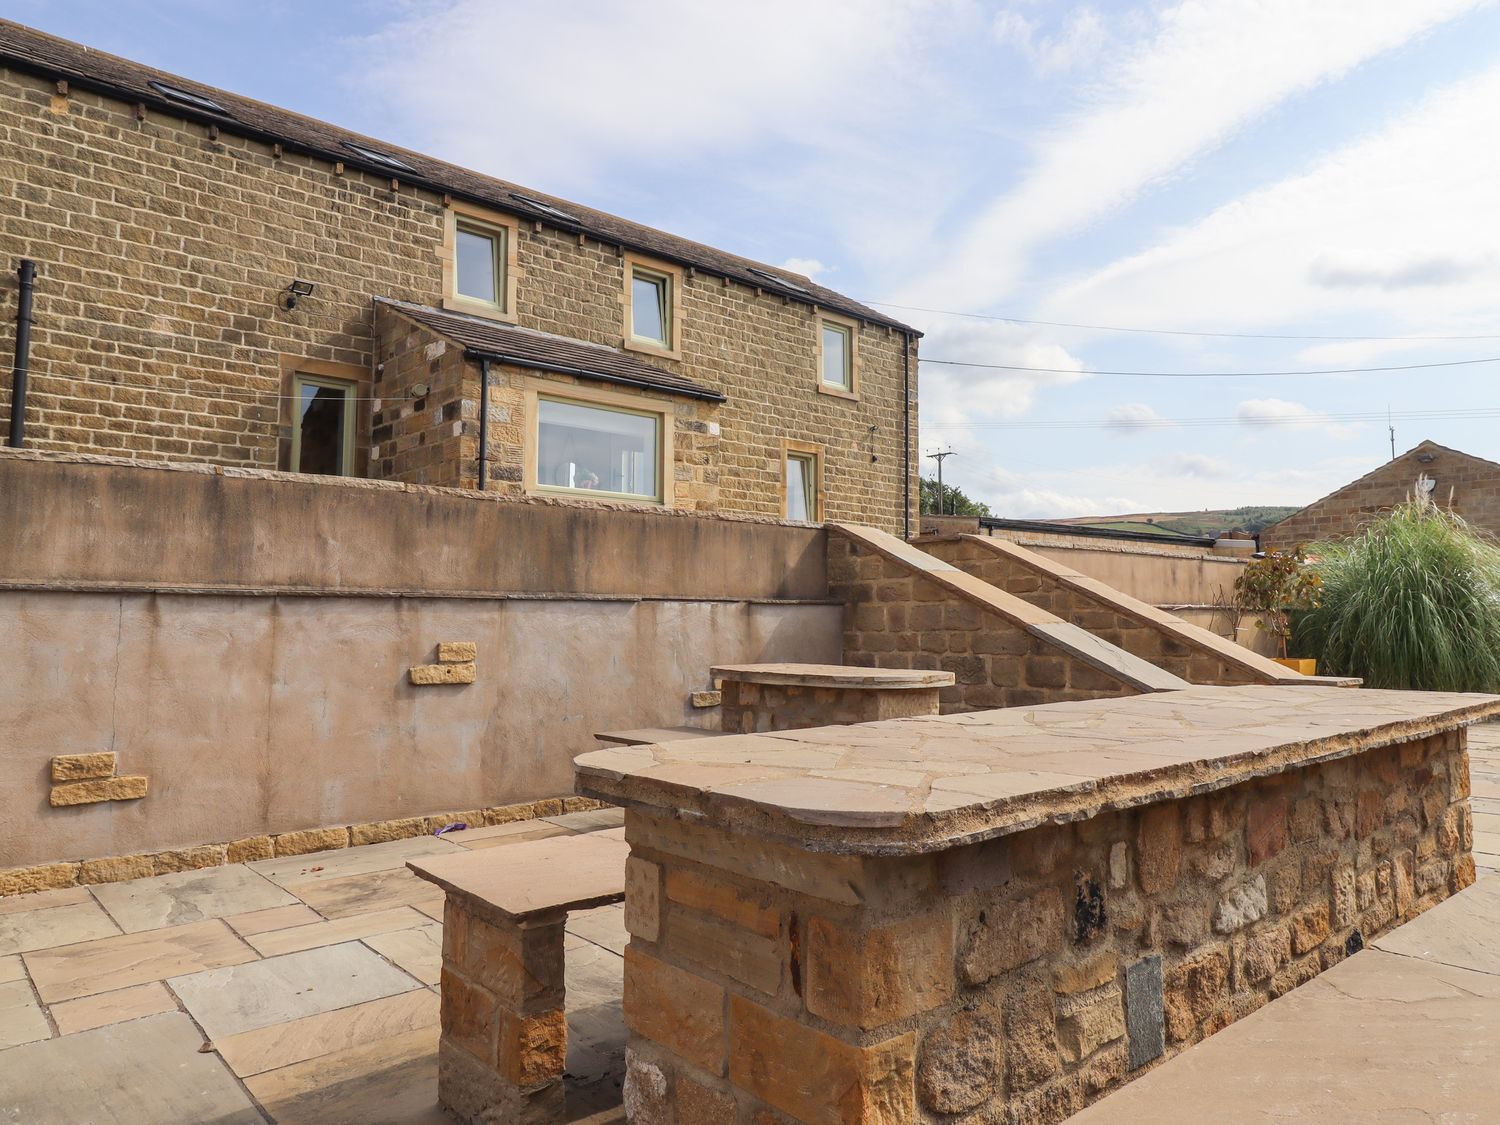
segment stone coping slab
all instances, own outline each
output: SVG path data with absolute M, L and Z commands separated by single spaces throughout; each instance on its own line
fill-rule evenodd
M 447 894 L 463 897 L 477 914 L 499 914 L 506 921 L 517 922 L 562 911 L 583 909 L 621 901 L 624 896 L 625 867 L 629 852 L 621 828 L 582 836 L 555 837 L 462 854 L 409 860 L 407 866 L 419 877 L 439 885 Z M 560 871 L 567 877 L 559 881 Z
M 1257 686 L 1199 687 L 1167 693 L 640 746 L 596 750 L 575 758 L 575 787 L 580 793 L 661 816 L 695 821 L 820 852 L 876 856 L 930 853 L 1028 829 L 1204 792 L 1460 727 L 1500 713 L 1500 696 L 1318 687 Z
M 844 690 L 905 690 L 938 688 L 951 686 L 957 681 L 953 672 L 921 669 L 899 669 L 817 664 L 774 663 L 761 664 L 714 666 L 710 674 L 715 678 L 747 683 Z
M 682 726 L 661 728 L 641 728 L 625 730 L 596 732 L 594 736 L 597 741 L 609 745 L 645 745 L 717 736 L 724 732 L 713 730 Z

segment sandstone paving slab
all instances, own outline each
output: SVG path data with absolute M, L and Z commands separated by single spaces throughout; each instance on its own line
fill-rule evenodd
M 72 1034 L 111 1024 L 177 1010 L 176 1000 L 161 982 L 154 981 L 111 992 L 50 1005 L 50 1013 L 61 1035 Z
M 23 980 L 0 984 L 0 1050 L 49 1038 L 53 1032 L 28 982 Z M 7 1057 L 0 1054 L 0 1070 L 4 1070 L 9 1064 Z
M 0 984 L 18 980 L 24 980 L 26 976 L 23 961 L 19 955 L 0 956 Z
M 167 982 L 207 1035 L 215 1039 L 408 991 L 419 983 L 360 943 L 353 941 L 173 978 Z
M 54 946 L 68 945 L 122 933 L 121 929 L 97 903 L 92 900 L 34 911 L 11 913 L 0 917 L 0 954 L 13 954 Z
M 554 817 L 540 818 L 547 822 L 577 832 L 584 833 L 619 827 L 624 823 L 624 808 L 606 808 L 559 815 Z
M 407 859 L 425 855 L 438 855 L 452 852 L 455 847 L 446 834 L 442 837 L 423 836 L 258 861 L 246 865 L 249 869 L 282 886 L 332 880 L 379 871 L 404 869 Z
M 442 937 L 441 925 L 433 924 L 424 916 L 423 920 L 426 924 L 415 928 L 377 934 L 362 939 L 366 945 L 426 985 L 437 985 L 440 980 Z
M 532 840 L 573 834 L 572 830 L 543 820 L 513 822 L 506 824 L 466 830 L 445 834 L 444 839 L 459 846 L 471 849 L 484 849 Z
M 590 1084 L 611 1078 L 623 1079 L 626 1036 L 622 1007 L 623 957 L 594 943 L 584 941 L 565 949 L 566 1012 L 568 1031 L 566 1072 L 575 1084 Z
M 421 1028 L 437 1027 L 441 1007 L 438 996 L 428 989 L 418 989 L 221 1038 L 214 1041 L 214 1048 L 237 1075 L 244 1078 L 289 1066 L 366 1043 L 399 1035 Z
M 229 926 L 242 936 L 247 937 L 251 935 L 315 923 L 323 920 L 321 915 L 301 903 L 228 916 L 224 919 Z
M 125 882 L 100 884 L 94 886 L 94 895 L 125 932 L 129 933 L 180 925 L 296 903 L 290 894 L 240 864 L 180 872 Z
M 198 1052 L 203 1039 L 186 1014 L 171 1012 L 11 1049 L 0 1057 L 0 1120 L 21 1123 L 66 1123 L 73 1125 L 177 1125 L 182 1122 L 221 1125 L 264 1125 L 262 1116 L 223 1063 L 214 1054 Z
M 1069 1120 L 1071 1125 L 1158 1125 L 1165 1120 L 1233 1125 L 1268 1125 L 1290 1121 L 1323 1122 L 1494 1121 L 1497 1102 L 1495 1073 L 1500 1072 L 1500 1030 L 1494 1017 L 1500 1005 L 1500 977 L 1369 948 L 1111 1094 Z
M 326 918 L 333 919 L 411 905 L 420 910 L 430 906 L 438 909 L 440 918 L 443 892 L 404 869 L 376 871 L 326 880 L 317 880 L 289 885 L 289 890 Z M 437 860 L 472 854 L 466 848 L 448 847 L 443 854 L 430 858 Z
M 608 905 L 587 910 L 570 912 L 565 927 L 566 932 L 602 947 L 619 957 L 623 957 L 625 947 L 630 938 L 624 923 L 624 910 L 622 905 Z M 623 965 L 618 967 L 623 972 Z
M 1375 941 L 1372 947 L 1394 954 L 1481 972 L 1500 973 L 1500 878 L 1487 877 Z
M 93 901 L 87 887 L 77 886 L 33 893 L 29 894 L 0 896 L 0 916 L 18 912 L 29 912 L 49 908 Z
M 431 1026 L 368 1042 L 251 1077 L 244 1084 L 279 1125 L 452 1125 L 452 1119 L 439 1106 L 437 1096 L 437 1027 Z
M 247 936 L 246 941 L 262 955 L 269 957 L 423 925 L 429 922 L 428 917 L 410 907 L 403 907 L 323 921 Z
M 50 1003 L 111 991 L 150 981 L 256 960 L 257 954 L 218 919 L 180 926 L 115 936 L 63 947 L 33 951 L 22 956 L 43 1002 Z

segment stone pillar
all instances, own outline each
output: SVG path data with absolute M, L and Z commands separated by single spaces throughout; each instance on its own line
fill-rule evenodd
M 530 1125 L 563 1121 L 564 1105 L 563 1075 L 567 1037 L 564 1009 L 564 913 L 515 921 L 484 909 L 484 903 L 449 893 L 445 904 L 439 1057 L 439 1097 L 441 1104 L 465 1122 L 502 1122 Z
M 941 689 L 954 685 L 953 673 L 928 670 L 899 670 L 817 665 L 776 664 L 762 665 L 719 666 L 712 669 L 713 676 L 722 682 L 721 730 L 731 733 L 760 733 L 933 715 L 939 714 Z

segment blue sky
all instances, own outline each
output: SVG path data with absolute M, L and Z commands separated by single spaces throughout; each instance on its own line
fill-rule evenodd
M 1311 501 L 1390 455 L 1385 411 L 1392 411 L 1398 451 L 1427 438 L 1500 459 L 1500 363 L 1365 374 L 1174 378 L 1098 374 L 1109 371 L 1242 373 L 1443 363 L 1500 355 L 1500 6 L 1475 0 L 1223 0 L 1177 3 L 977 3 L 949 0 L 759 0 L 754 5 L 678 0 L 511 2 L 504 0 L 376 0 L 341 4 L 10 0 L 11 19 L 816 277 L 922 328 L 922 450 L 955 449 L 944 476 L 1005 516 L 1042 517 Z M 1153 331 L 1113 331 L 1020 324 L 993 316 Z

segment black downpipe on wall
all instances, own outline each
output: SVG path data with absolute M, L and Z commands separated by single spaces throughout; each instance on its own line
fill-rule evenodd
M 477 477 L 479 490 L 484 491 L 487 485 L 487 471 L 489 404 L 490 359 L 481 359 L 481 381 L 479 405 L 480 415 L 479 425 L 478 470 Z
M 911 491 L 910 471 L 911 465 L 911 406 L 910 383 L 910 359 L 912 340 L 910 333 L 903 333 L 903 515 L 904 539 L 909 541 L 911 537 L 911 515 L 910 511 Z
M 19 281 L 12 388 L 10 411 L 8 445 L 14 449 L 23 446 L 25 413 L 29 371 L 29 358 L 34 282 L 36 267 L 34 261 L 23 259 L 18 268 Z

